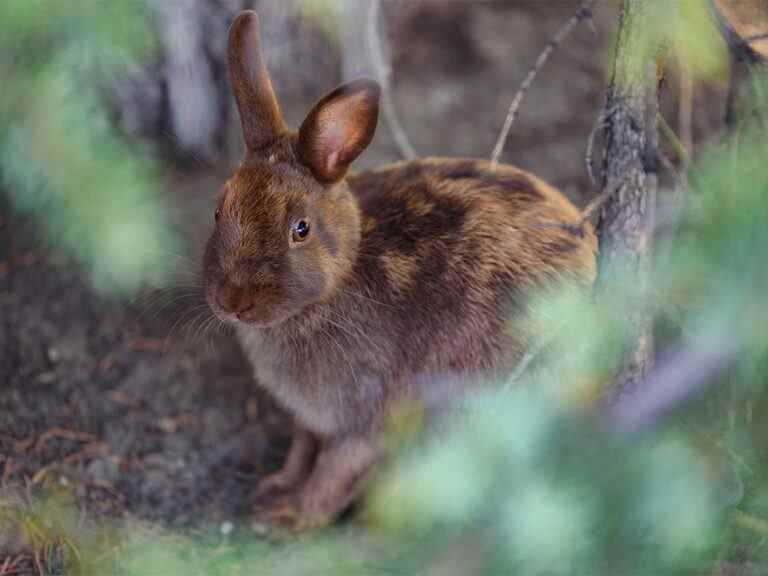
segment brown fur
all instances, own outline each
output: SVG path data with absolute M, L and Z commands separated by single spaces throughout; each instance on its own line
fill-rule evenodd
M 594 280 L 596 240 L 588 225 L 580 235 L 551 223 L 577 224 L 580 213 L 559 192 L 531 174 L 503 164 L 494 170 L 482 160 L 428 158 L 397 164 L 343 179 L 348 166 L 369 142 L 376 124 L 378 90 L 368 81 L 355 82 L 328 94 L 312 111 L 298 134 L 282 130 L 273 118 L 242 121 L 247 139 L 270 143 L 249 154 L 222 191 L 216 229 L 208 243 L 204 265 L 208 299 L 215 313 L 235 326 L 260 383 L 296 418 L 297 425 L 322 441 L 314 467 L 302 483 L 293 472 L 265 482 L 264 486 L 299 484 L 259 512 L 261 517 L 302 526 L 328 523 L 351 500 L 376 457 L 378 428 L 392 407 L 406 399 L 420 400 L 427 382 L 449 373 L 471 383 L 473 376 L 501 376 L 513 369 L 531 343 L 526 324 L 530 296 L 564 282 L 588 290 Z M 257 27 L 255 15 L 249 12 L 230 35 L 230 51 L 239 67 L 258 46 L 257 37 L 244 41 L 245 31 Z M 244 116 L 255 101 L 271 103 L 275 96 L 265 81 L 251 82 L 232 75 Z M 291 227 L 299 219 L 310 223 L 310 234 L 301 243 L 292 242 Z M 298 455 L 288 459 L 290 470 L 304 470 Z M 305 440 L 291 454 L 313 454 Z M 248 66 L 262 66 L 260 54 Z

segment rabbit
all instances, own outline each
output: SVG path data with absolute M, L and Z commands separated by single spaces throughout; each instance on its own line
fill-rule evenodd
M 296 531 L 330 524 L 357 496 L 381 455 L 381 429 L 396 407 L 419 399 L 441 374 L 459 375 L 459 382 L 502 378 L 513 370 L 532 342 L 524 327 L 528 299 L 537 289 L 566 282 L 589 292 L 596 274 L 596 237 L 588 224 L 582 224 L 579 211 L 561 193 L 535 176 L 515 167 L 471 159 L 423 158 L 352 175 L 347 169 L 371 142 L 377 124 L 380 89 L 375 81 L 362 78 L 340 86 L 318 101 L 295 132 L 286 126 L 262 56 L 258 14 L 245 10 L 230 25 L 227 54 L 230 80 L 240 118 L 246 153 L 241 164 L 219 193 L 214 228 L 205 248 L 203 267 L 206 300 L 217 318 L 233 326 L 259 384 L 294 418 L 296 430 L 283 467 L 255 486 L 256 520 Z

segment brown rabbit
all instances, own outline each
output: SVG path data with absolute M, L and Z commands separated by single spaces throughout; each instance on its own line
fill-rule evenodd
M 296 433 L 284 466 L 255 489 L 262 498 L 257 517 L 299 529 L 329 523 L 350 503 L 378 456 L 377 436 L 383 421 L 394 405 L 407 400 L 419 402 L 432 375 L 501 377 L 515 367 L 530 343 L 523 326 L 527 297 L 535 290 L 565 281 L 588 289 L 594 280 L 596 241 L 588 226 L 579 234 L 551 223 L 577 224 L 580 213 L 556 190 L 531 174 L 503 164 L 492 171 L 485 161 L 462 159 L 420 159 L 345 178 L 350 163 L 371 143 L 377 122 L 379 86 L 363 79 L 339 87 L 320 100 L 295 133 L 286 127 L 261 55 L 258 16 L 252 12 L 242 12 L 229 30 L 229 75 L 240 114 L 247 152 L 239 169 L 223 187 L 215 215 L 216 226 L 206 248 L 204 267 L 207 300 L 217 317 L 234 326 L 259 381 L 295 419 Z

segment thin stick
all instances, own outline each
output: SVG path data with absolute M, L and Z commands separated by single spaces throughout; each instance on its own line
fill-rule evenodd
M 378 28 L 379 12 L 379 0 L 371 0 L 368 20 L 370 57 L 378 80 L 382 88 L 381 99 L 382 109 L 386 123 L 401 154 L 405 159 L 412 160 L 418 156 L 408 137 L 396 112 L 391 90 L 390 78 L 391 68 L 387 65 L 384 55 Z
M 621 182 L 616 180 L 608 186 L 585 207 L 581 212 L 578 220 L 572 223 L 556 221 L 552 221 L 540 223 L 537 227 L 544 228 L 560 228 L 582 238 L 584 234 L 584 225 L 596 211 L 604 205 L 621 187 Z
M 588 176 L 593 186 L 597 186 L 597 181 L 594 174 L 593 161 L 594 142 L 598 131 L 605 128 L 605 122 L 602 113 L 595 122 L 591 130 L 587 140 L 587 147 L 585 155 L 585 163 Z
M 611 198 L 616 191 L 621 187 L 621 182 L 615 181 L 608 186 L 583 209 L 579 222 L 575 226 L 579 228 L 600 208 L 604 205 L 607 200 Z
M 659 113 L 657 116 L 657 121 L 660 132 L 672 149 L 683 167 L 690 165 L 690 158 L 684 145 L 666 121 L 666 119 Z
M 617 107 L 614 107 L 609 110 L 602 110 L 598 116 L 591 130 L 587 140 L 587 146 L 585 156 L 585 162 L 588 176 L 594 187 L 598 185 L 597 179 L 594 174 L 593 159 L 594 144 L 597 133 L 601 130 L 605 129 L 608 121 L 615 112 Z
M 536 343 L 525 354 L 508 378 L 504 388 L 506 389 L 519 380 L 524 376 L 528 369 L 530 364 L 540 355 L 544 352 L 555 339 L 565 325 L 564 321 L 548 335 L 542 338 Z
M 582 20 L 591 20 L 592 16 L 591 7 L 595 0 L 584 0 L 573 16 L 562 25 L 540 54 L 535 63 L 523 82 L 511 103 L 501 131 L 491 155 L 490 168 L 494 169 L 497 165 L 518 112 L 523 99 L 540 71 L 552 53 Z

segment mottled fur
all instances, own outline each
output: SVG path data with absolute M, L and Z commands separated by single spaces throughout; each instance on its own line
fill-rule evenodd
M 217 315 L 234 324 L 259 381 L 320 444 L 317 460 L 300 482 L 298 471 L 314 454 L 305 438 L 289 459 L 291 472 L 266 483 L 270 488 L 300 485 L 263 509 L 270 518 L 289 516 L 299 525 L 328 523 L 344 506 L 377 456 L 376 431 L 391 408 L 407 398 L 418 400 L 432 375 L 500 376 L 512 369 L 528 348 L 527 309 L 530 296 L 562 282 L 588 289 L 594 280 L 596 240 L 587 224 L 580 235 L 552 223 L 578 224 L 580 213 L 559 192 L 531 174 L 503 164 L 492 171 L 486 161 L 426 158 L 344 178 L 348 166 L 370 141 L 376 124 L 378 88 L 366 80 L 343 86 L 325 97 L 311 112 L 298 134 L 284 130 L 271 87 L 266 90 L 265 72 L 243 78 L 237 72 L 259 42 L 243 42 L 247 29 L 257 30 L 256 14 L 246 12 L 234 25 L 229 53 L 237 55 L 232 78 L 241 111 L 246 144 L 253 142 L 240 169 L 223 188 L 215 231 L 208 244 L 205 261 L 208 300 Z M 291 225 L 299 219 L 311 223 L 311 233 L 304 242 L 292 242 Z M 256 118 L 247 112 L 263 98 L 266 102 Z M 262 66 L 260 55 L 245 68 Z
M 353 268 L 327 299 L 311 304 L 275 327 L 256 328 L 240 323 L 237 328 L 259 379 L 309 429 L 328 435 L 368 429 L 418 374 L 454 372 L 495 372 L 511 370 L 527 348 L 526 334 L 517 333 L 509 317 L 520 314 L 533 291 L 567 279 L 588 287 L 593 281 L 595 240 L 590 231 L 583 239 L 563 229 L 546 225 L 553 222 L 578 223 L 579 213 L 560 194 L 531 175 L 504 165 L 491 174 L 486 163 L 455 160 L 425 159 L 351 177 L 348 181 L 364 219 L 373 226 L 360 239 Z M 455 181 L 445 174 L 471 166 L 473 172 Z

